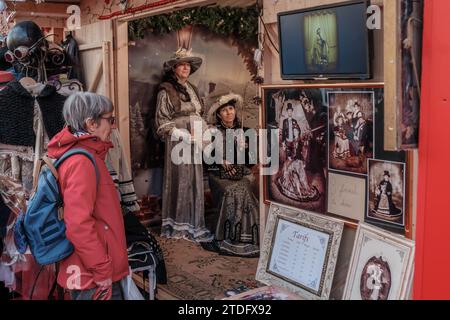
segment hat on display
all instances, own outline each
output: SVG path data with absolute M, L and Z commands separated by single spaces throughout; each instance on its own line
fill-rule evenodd
M 18 23 L 12 28 L 8 34 L 7 39 L 7 45 L 9 50 L 13 51 L 17 49 L 22 46 L 29 48 L 33 47 L 36 43 L 44 38 L 44 34 L 38 25 L 32 21 L 23 21 Z
M 184 48 L 179 48 L 175 53 L 168 61 L 164 62 L 164 71 L 167 72 L 171 71 L 177 65 L 181 63 L 187 62 L 191 65 L 191 69 L 190 74 L 192 74 L 197 71 L 200 67 L 203 61 L 202 58 L 193 55 L 192 53 L 192 49 L 188 50 Z

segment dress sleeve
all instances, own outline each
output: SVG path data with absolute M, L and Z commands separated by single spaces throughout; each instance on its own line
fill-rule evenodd
M 162 89 L 158 94 L 157 99 L 156 118 L 155 116 L 156 129 L 157 135 L 163 140 L 171 133 L 172 129 L 176 126 L 173 120 L 174 107 L 173 106 L 166 91 Z

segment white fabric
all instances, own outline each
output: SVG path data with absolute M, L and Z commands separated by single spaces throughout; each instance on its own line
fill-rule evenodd
M 292 119 L 293 118 L 288 118 L 288 141 L 291 142 L 292 142 L 294 138 L 293 136 Z
M 0 281 L 3 282 L 4 282 L 5 287 L 6 287 L 12 290 L 15 289 L 15 276 L 13 272 L 9 266 L 7 266 L 0 262 Z
M 123 291 L 124 296 L 124 300 L 145 300 L 144 298 L 137 287 L 132 278 L 132 273 L 130 268 L 130 271 L 127 277 L 126 277 L 121 280 L 121 284 Z

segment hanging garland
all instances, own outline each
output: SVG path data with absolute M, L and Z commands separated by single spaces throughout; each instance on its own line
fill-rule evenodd
M 204 26 L 214 33 L 225 36 L 233 36 L 241 42 L 251 41 L 253 45 L 257 45 L 258 22 L 259 12 L 256 6 L 251 6 L 246 8 L 236 7 L 208 7 L 201 7 L 186 9 L 170 13 L 140 19 L 130 22 L 129 27 L 129 37 L 131 40 L 144 39 L 145 32 L 149 31 L 159 35 L 176 31 L 188 25 L 195 25 Z

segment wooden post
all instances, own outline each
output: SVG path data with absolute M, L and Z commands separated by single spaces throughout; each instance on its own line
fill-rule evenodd
M 385 90 L 384 95 L 385 95 L 384 130 L 384 146 L 385 150 L 397 151 L 397 139 L 398 135 L 397 120 L 397 111 L 399 100 L 397 94 L 398 82 L 400 70 L 400 63 L 399 44 L 400 38 L 399 25 L 397 22 L 400 13 L 399 12 L 400 1 L 384 0 L 384 57 L 385 61 L 384 66 Z
M 128 22 L 117 22 L 117 48 L 116 46 L 117 53 L 116 58 L 117 72 L 116 76 L 117 82 L 117 98 L 116 107 L 118 120 L 118 126 L 120 133 L 123 149 L 129 163 L 131 164 L 130 139 L 130 127 L 129 104 L 129 83 L 128 60 Z

